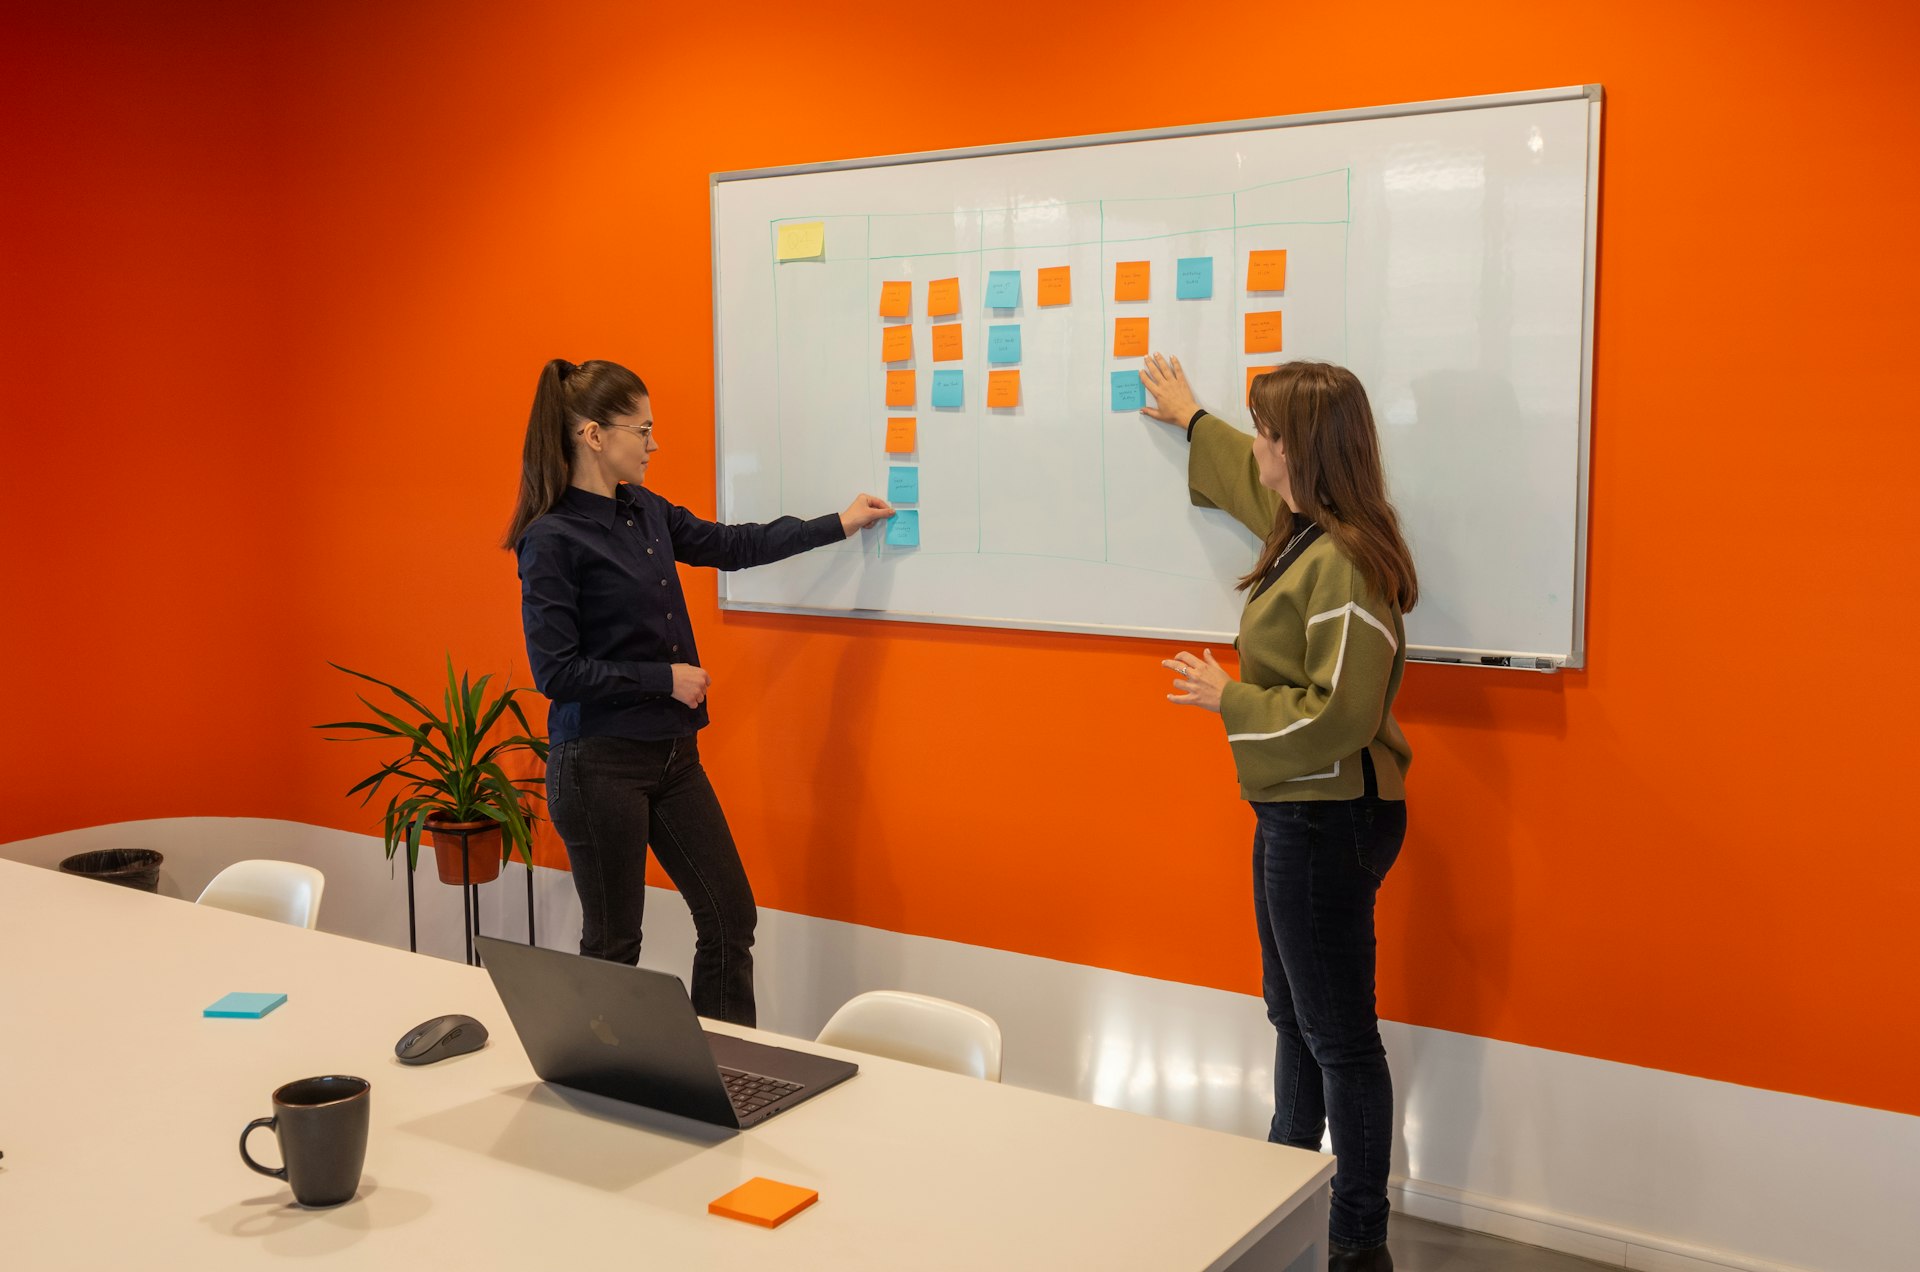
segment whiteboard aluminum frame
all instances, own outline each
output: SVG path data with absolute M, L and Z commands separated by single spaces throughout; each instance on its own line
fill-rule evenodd
M 1409 645 L 1408 661 L 1547 671 L 1585 668 L 1585 647 L 1593 345 L 1596 284 L 1601 121 L 1604 92 L 1600 84 L 1583 85 L 1231 121 L 715 173 L 709 176 L 710 237 L 712 261 L 716 511 L 724 494 L 719 456 L 724 454 L 724 418 L 720 408 L 725 374 L 720 336 L 720 271 L 717 196 L 721 183 L 1208 135 L 1585 99 L 1589 102 L 1589 156 L 1586 193 L 1580 392 L 1578 424 L 1573 615 L 1568 654 Z M 718 602 L 721 610 L 1036 631 L 1054 631 L 1140 639 L 1232 642 L 1233 634 L 1089 624 L 1010 620 L 858 609 L 835 609 L 730 600 L 727 572 L 720 572 Z

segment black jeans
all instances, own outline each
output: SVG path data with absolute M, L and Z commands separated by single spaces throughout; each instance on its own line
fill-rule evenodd
M 690 907 L 696 935 L 690 995 L 697 1014 L 747 1026 L 756 1024 L 751 949 L 758 915 L 753 894 L 718 799 L 698 756 L 697 735 L 657 742 L 589 735 L 552 747 L 547 766 L 548 807 L 555 827 L 566 846 L 583 912 L 581 954 L 609 961 L 637 964 L 642 942 L 646 857 L 649 846 Z
M 1366 758 L 1366 794 L 1354 800 L 1255 803 L 1254 892 L 1263 963 L 1263 992 L 1269 1017 L 1276 1030 L 1275 1105 L 1269 1140 L 1318 1151 L 1330 1117 L 1337 1168 L 1332 1184 L 1330 1237 L 1344 1246 L 1371 1247 L 1386 1242 L 1389 1208 L 1386 1192 L 1392 1138 L 1393 1092 L 1376 1013 L 1374 907 L 1377 890 L 1400 852 L 1406 828 L 1406 803 L 1378 798 L 1370 757 Z

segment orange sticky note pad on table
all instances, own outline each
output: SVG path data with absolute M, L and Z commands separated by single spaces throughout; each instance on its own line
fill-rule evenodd
M 886 327 L 883 331 L 883 361 L 888 362 L 906 361 L 912 357 L 912 328 L 906 324 Z
M 1245 313 L 1245 352 L 1282 352 L 1282 315 L 1280 311 L 1261 311 Z
M 885 452 L 891 454 L 901 454 L 912 453 L 916 448 L 916 420 L 912 418 L 889 418 L 887 425 L 885 444 Z
M 1261 375 L 1277 370 L 1278 366 L 1256 366 L 1247 368 L 1246 377 L 1246 392 L 1250 394 L 1254 380 Z
M 932 357 L 935 362 L 961 360 L 963 355 L 962 324 L 955 323 L 932 326 Z
M 882 284 L 878 315 L 885 317 L 910 317 L 911 301 L 911 283 L 904 281 L 889 281 Z
M 1116 267 L 1114 300 L 1119 301 L 1144 301 L 1149 298 L 1150 262 L 1145 261 L 1117 262 Z
M 709 1213 L 770 1228 L 777 1227 L 817 1201 L 817 1190 L 782 1183 L 762 1177 L 755 1177 L 709 1204 Z
M 889 406 L 912 406 L 915 402 L 915 372 L 910 370 L 899 370 L 886 372 L 886 385 L 885 404 Z
M 1247 290 L 1252 291 L 1284 291 L 1286 286 L 1286 268 L 1287 252 L 1283 250 L 1256 250 L 1249 253 Z
M 929 283 L 927 312 L 929 316 L 940 316 L 958 314 L 960 307 L 958 277 L 934 280 Z
M 1038 305 L 1043 307 L 1069 304 L 1071 299 L 1071 269 L 1067 266 L 1040 268 L 1038 272 Z
M 1020 372 L 1015 369 L 990 371 L 988 375 L 988 387 L 987 404 L 989 408 L 1002 407 L 1016 407 L 1019 403 Z
M 1116 318 L 1114 328 L 1113 355 L 1117 357 L 1146 356 L 1149 350 L 1149 319 L 1142 318 Z

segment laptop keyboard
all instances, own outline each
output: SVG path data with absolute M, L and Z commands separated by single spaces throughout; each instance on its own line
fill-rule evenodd
M 801 1090 L 802 1085 L 766 1076 L 721 1067 L 720 1072 L 730 1099 L 737 1113 L 744 1116 L 757 1112 L 775 1102 Z

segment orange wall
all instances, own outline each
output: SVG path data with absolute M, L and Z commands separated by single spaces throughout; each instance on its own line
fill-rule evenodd
M 1900 363 L 1914 337 L 1915 108 L 1904 73 L 1920 27 L 1905 4 L 1379 4 L 1359 9 L 1221 5 L 1176 19 L 1161 5 L 1022 11 L 1018 31 L 944 21 L 937 6 L 819 6 L 796 32 L 738 5 L 664 16 L 656 5 L 347 5 L 271 20 L 219 5 L 144 30 L 133 17 L 90 34 L 10 19 L 8 169 L 27 173 L 4 208 L 13 276 L 5 314 L 8 554 L 11 784 L 0 839 L 153 815 L 259 815 L 366 829 L 340 793 L 365 761 L 304 729 L 352 705 L 328 658 L 427 686 L 444 654 L 524 677 L 512 559 L 498 550 L 534 371 L 549 356 L 620 358 L 654 386 L 664 494 L 713 510 L 708 172 L 1598 81 L 1607 85 L 1587 671 L 1551 677 L 1414 667 L 1399 708 L 1416 750 L 1410 842 L 1381 900 L 1381 1011 L 1399 1020 L 1809 1095 L 1920 1113 L 1911 984 L 1920 878 L 1898 792 L 1914 759 L 1910 488 L 1920 445 Z M 705 749 L 764 905 L 1255 993 L 1248 877 L 1249 824 L 1215 720 L 1167 707 L 1155 643 L 718 613 L 711 574 L 688 578 L 716 693 Z

